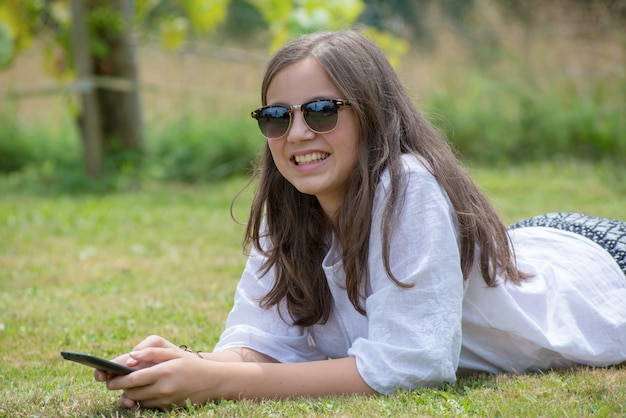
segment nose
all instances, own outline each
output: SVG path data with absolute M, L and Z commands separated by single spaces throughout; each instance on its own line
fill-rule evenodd
M 294 142 L 306 140 L 310 140 L 314 138 L 316 134 L 309 128 L 304 119 L 303 112 L 298 108 L 294 108 L 291 115 L 291 125 L 289 130 L 287 134 L 287 141 Z

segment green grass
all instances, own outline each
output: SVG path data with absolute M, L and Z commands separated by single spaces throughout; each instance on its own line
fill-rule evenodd
M 506 75 L 490 73 L 484 70 L 474 71 L 461 67 L 466 74 L 451 77 L 445 88 L 434 92 L 424 104 L 427 113 L 466 158 L 484 163 L 510 163 L 514 161 L 529 161 L 577 156 L 584 156 L 590 160 L 612 159 L 623 164 L 626 153 L 626 120 L 624 116 L 624 92 L 626 88 L 626 79 L 622 77 L 602 82 L 598 81 L 581 87 L 574 80 L 555 78 L 563 76 L 558 72 L 552 75 L 553 79 L 544 72 L 537 76 L 517 74 L 516 70 L 525 73 L 523 66 L 515 70 L 506 71 Z
M 85 416 L 124 417 L 163 415 L 152 411 L 136 413 L 117 409 L 117 393 L 108 392 L 103 385 L 95 382 L 89 369 L 60 359 L 60 349 L 84 351 L 108 357 L 124 352 L 150 333 L 160 334 L 174 342 L 209 351 L 217 341 L 232 302 L 234 289 L 245 260 L 240 246 L 243 227 L 229 218 L 229 203 L 246 179 L 236 178 L 212 184 L 185 185 L 148 183 L 107 194 L 67 194 L 42 191 L 42 187 L 27 187 L 15 177 L 0 177 L 0 417 L 28 417 Z M 626 368 L 584 369 L 536 374 L 462 377 L 455 388 L 404 391 L 392 396 L 362 397 L 358 396 L 259 402 L 221 402 L 162 414 L 166 416 L 463 416 L 618 416 L 626 414 Z M 626 183 L 619 169 L 608 165 L 565 162 L 532 164 L 502 169 L 472 167 L 471 174 L 490 196 L 507 222 L 546 211 L 565 210 L 617 218 L 625 218 Z M 248 192 L 234 206 L 238 220 L 245 220 L 250 197 Z

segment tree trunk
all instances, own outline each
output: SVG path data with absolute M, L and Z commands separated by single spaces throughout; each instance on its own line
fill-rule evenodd
M 102 169 L 102 141 L 97 97 L 93 85 L 92 75 L 93 71 L 91 55 L 89 49 L 89 40 L 86 14 L 82 0 L 72 0 L 71 6 L 73 19 L 72 32 L 72 38 L 74 61 L 74 67 L 76 71 L 79 87 L 82 109 L 79 121 L 82 135 L 85 167 L 87 174 L 92 177 L 100 177 Z
M 139 93 L 138 74 L 132 37 L 132 16 L 134 8 L 132 0 L 87 0 L 91 11 L 108 6 L 119 21 L 93 28 L 98 39 L 106 45 L 106 53 L 102 55 L 93 54 L 94 74 L 97 78 L 97 86 L 96 95 L 100 116 L 100 123 L 105 156 L 138 157 L 145 151 L 143 135 L 141 107 Z

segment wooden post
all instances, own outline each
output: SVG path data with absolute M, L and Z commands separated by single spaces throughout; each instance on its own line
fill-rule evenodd
M 82 105 L 81 126 L 86 171 L 90 177 L 99 177 L 102 172 L 102 145 L 100 115 L 92 75 L 93 69 L 89 47 L 89 42 L 84 5 L 84 0 L 72 0 L 71 4 L 72 16 L 72 39 L 74 62 Z
M 133 149 L 140 152 L 144 152 L 146 147 L 143 135 L 143 121 L 140 96 L 139 81 L 135 52 L 135 40 L 133 26 L 135 5 L 133 0 L 117 0 L 114 4 L 116 9 L 120 11 L 125 24 L 121 36 L 121 45 L 114 51 L 115 57 L 111 58 L 117 62 L 118 69 L 121 73 L 117 76 L 127 79 L 134 88 L 130 91 L 126 92 L 120 104 L 124 110 L 121 112 L 122 136 L 124 144 L 127 149 Z

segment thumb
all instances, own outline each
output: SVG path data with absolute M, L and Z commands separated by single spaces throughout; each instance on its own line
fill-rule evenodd
M 138 364 L 156 364 L 161 363 L 182 357 L 183 351 L 177 348 L 165 348 L 152 347 L 139 350 L 134 350 L 129 353 L 130 358 L 129 361 Z

